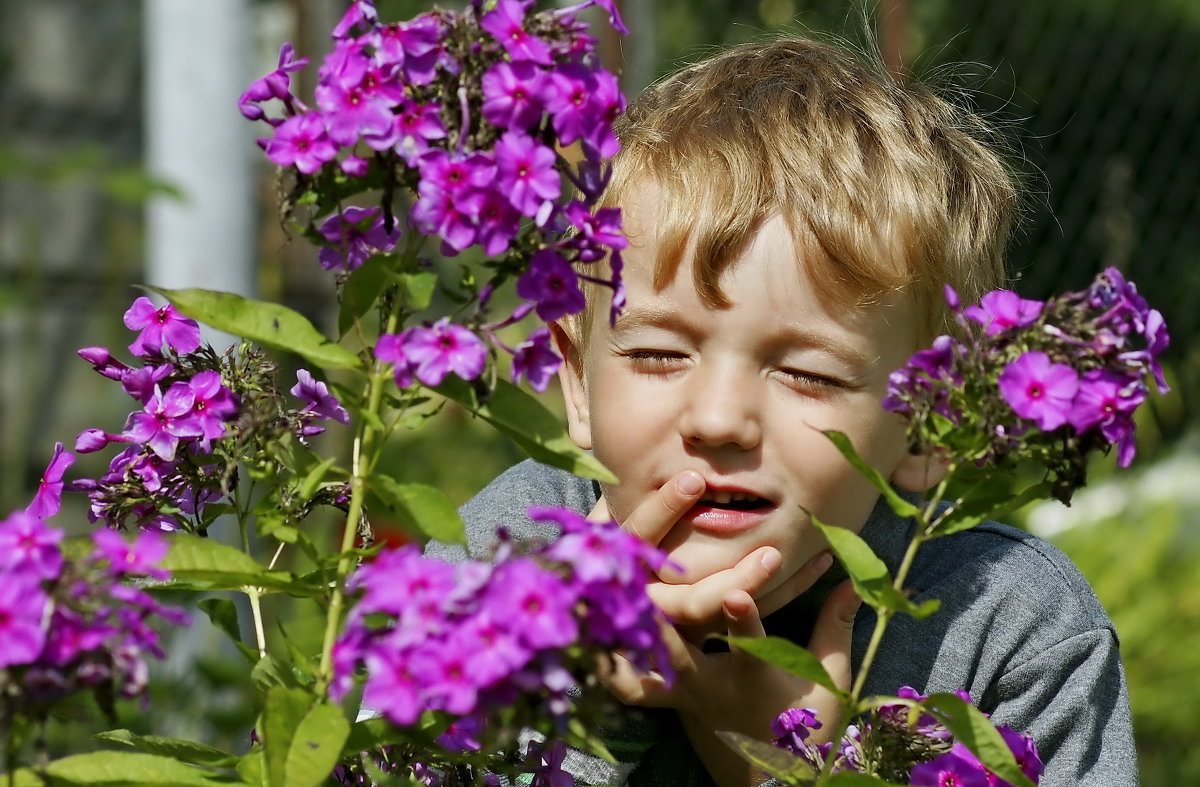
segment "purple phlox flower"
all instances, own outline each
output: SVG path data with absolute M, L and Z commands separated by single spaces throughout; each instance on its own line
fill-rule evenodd
M 121 577 L 131 575 L 144 576 L 165 580 L 170 574 L 156 566 L 165 556 L 169 547 L 166 541 L 158 532 L 142 532 L 132 541 L 127 540 L 114 530 L 107 528 L 95 530 L 92 535 L 96 548 L 95 557 L 100 560 L 106 560 L 112 573 Z
M 192 412 L 201 432 L 201 438 L 203 442 L 222 437 L 225 432 L 225 424 L 237 412 L 237 402 L 233 392 L 223 385 L 221 376 L 217 371 L 205 370 L 194 375 L 186 384 L 192 392 L 194 400 Z
M 955 288 L 949 284 L 945 284 L 943 290 L 944 297 L 950 309 L 956 312 L 960 311 L 961 303 L 961 299 Z
M 575 787 L 575 777 L 563 768 L 563 762 L 568 750 L 564 741 L 557 741 L 547 744 L 543 741 L 530 741 L 524 766 L 534 774 L 530 787 Z
M 1123 468 L 1129 465 L 1136 451 L 1133 411 L 1145 400 L 1146 388 L 1140 379 L 1120 374 L 1107 369 L 1092 369 L 1084 373 L 1067 419 L 1080 435 L 1097 425 L 1104 438 L 1118 446 L 1118 465 Z
M 996 728 L 1006 743 L 1025 776 L 1036 784 L 1042 774 L 1044 767 L 1035 743 L 1031 737 L 1018 732 L 1005 725 L 1000 725 Z M 1009 783 L 996 778 L 994 787 L 1010 787 Z
M 528 380 L 531 387 L 540 393 L 545 391 L 554 375 L 562 364 L 562 359 L 552 347 L 550 332 L 546 326 L 541 326 L 515 348 L 511 367 L 512 381 L 518 385 L 523 378 Z
M 48 596 L 43 592 L 38 576 L 29 572 L 4 570 L 0 587 L 0 669 L 34 662 L 42 652 L 46 640 Z
M 324 116 L 326 129 L 329 139 L 341 146 L 352 146 L 361 138 L 374 150 L 384 150 L 395 144 L 395 124 L 391 109 L 404 99 L 403 87 L 387 77 L 373 61 L 362 42 L 351 40 L 340 40 L 322 65 L 318 84 L 314 91 L 317 105 Z
M 427 707 L 446 711 L 456 715 L 467 715 L 476 712 L 480 687 L 473 678 L 468 667 L 471 649 L 476 644 L 466 637 L 450 639 L 439 643 L 428 643 L 413 650 L 411 658 L 411 669 L 422 677 L 422 699 Z
M 518 295 L 535 303 L 537 316 L 548 323 L 564 316 L 582 311 L 587 303 L 579 284 L 579 277 L 565 257 L 550 249 L 544 249 L 534 254 L 530 260 L 528 269 L 518 280 L 516 287 Z
M 478 223 L 476 240 L 483 248 L 486 255 L 498 256 L 507 251 L 520 229 L 521 214 L 514 208 L 509 199 L 504 193 L 490 189 L 485 195 L 477 213 Z
M 983 326 L 987 335 L 992 336 L 1015 327 L 1022 327 L 1032 324 L 1041 314 L 1043 303 L 1039 301 L 1024 299 L 1014 292 L 1007 290 L 997 290 L 986 293 L 982 298 L 979 305 L 966 307 L 963 312 L 965 317 Z
M 527 216 L 533 217 L 542 212 L 544 203 L 558 198 L 561 193 L 561 179 L 555 168 L 556 156 L 553 150 L 521 132 L 508 131 L 498 141 L 495 148 L 499 180 L 499 188 L 506 193 L 513 206 Z
M 370 29 L 378 22 L 378 13 L 373 0 L 354 0 L 336 25 L 331 34 L 335 40 L 343 39 L 352 35 L 355 28 Z
M 332 395 L 324 382 L 315 379 L 308 370 L 302 368 L 297 370 L 297 383 L 290 389 L 290 393 L 305 403 L 304 411 L 345 424 L 349 424 L 349 414 L 336 397 Z
M 559 15 L 569 14 L 573 16 L 582 10 L 594 6 L 600 8 L 608 13 L 609 22 L 616 32 L 622 35 L 628 35 L 629 31 L 624 23 L 614 0 L 584 0 L 584 2 L 558 9 L 552 13 Z
M 363 700 L 364 704 L 379 711 L 394 723 L 400 725 L 409 725 L 416 721 L 424 708 L 421 700 L 424 678 L 414 671 L 410 663 L 409 651 L 397 649 L 380 648 L 367 651 L 364 659 L 369 677 L 364 688 Z
M 412 330 L 411 328 L 399 334 L 382 334 L 377 342 L 374 352 L 377 359 L 382 362 L 394 364 L 394 379 L 398 388 L 406 388 L 412 385 L 414 381 L 415 366 L 408 357 L 404 348 L 405 343 Z
M 317 253 L 322 268 L 328 270 L 354 271 L 364 263 L 374 254 L 391 251 L 398 241 L 401 233 L 397 225 L 389 233 L 385 227 L 385 221 L 380 208 L 365 208 L 352 206 L 346 208 L 339 214 L 333 214 L 320 225 L 319 232 L 332 245 L 322 246 Z
M 75 459 L 74 455 L 65 451 L 62 443 L 56 443 L 51 460 L 39 480 L 37 490 L 32 501 L 25 509 L 28 514 L 45 519 L 59 512 L 64 484 L 63 478 L 66 471 L 73 463 Z
M 528 0 L 499 0 L 493 8 L 481 17 L 480 26 L 494 37 L 502 46 L 513 61 L 528 61 L 542 65 L 551 65 L 550 49 L 546 42 L 527 32 L 523 26 L 525 13 L 531 4 Z
M 439 107 L 436 103 L 419 103 L 408 101 L 401 105 L 395 116 L 396 136 L 395 149 L 409 166 L 416 166 L 419 158 L 430 150 L 430 141 L 446 138 L 446 131 L 441 119 Z
M 135 300 L 124 316 L 124 324 L 131 330 L 141 331 L 129 348 L 130 352 L 140 357 L 159 354 L 164 342 L 175 351 L 182 354 L 194 352 L 201 344 L 201 336 L 197 322 L 178 313 L 171 303 L 157 308 L 148 297 L 142 296 Z
M 481 686 L 489 686 L 527 665 L 533 655 L 533 651 L 521 642 L 516 632 L 500 618 L 483 608 L 464 621 L 451 637 L 459 647 L 469 642 L 472 646 L 468 652 L 468 667 Z
M 295 166 L 301 173 L 312 174 L 320 170 L 322 166 L 336 157 L 337 147 L 326 133 L 325 123 L 321 115 L 314 112 L 307 112 L 287 118 L 276 128 L 274 137 L 257 140 L 268 159 L 279 167 Z
M 24 511 L 14 511 L 9 517 L 0 522 L 0 570 L 6 575 L 12 571 L 25 572 L 39 579 L 55 579 L 61 574 L 63 560 L 59 545 L 65 535 L 61 529 L 48 526 L 39 516 Z
M 115 381 L 120 381 L 129 370 L 128 366 L 113 357 L 107 348 L 101 347 L 86 347 L 78 350 L 78 355 L 93 366 L 94 370 L 103 376 Z
M 286 42 L 280 47 L 277 69 L 252 83 L 238 100 L 238 107 L 243 116 L 251 120 L 263 119 L 266 114 L 258 104 L 273 98 L 283 100 L 290 108 L 295 100 L 290 88 L 290 74 L 301 69 L 309 63 L 307 58 L 294 59 L 294 48 L 291 43 Z
M 410 545 L 402 548 L 384 550 L 371 562 L 357 572 L 351 584 L 353 588 L 362 588 L 364 593 L 356 608 L 365 614 L 382 612 L 402 617 L 411 609 L 432 602 L 439 606 L 443 598 L 455 587 L 455 567 L 442 561 L 423 557 L 418 547 Z
M 175 370 L 173 365 L 164 363 L 157 365 L 148 365 L 135 369 L 128 369 L 121 378 L 122 386 L 126 393 L 144 405 L 148 403 L 153 396 L 160 382 L 170 376 Z
M 1039 351 L 1028 351 L 1007 365 L 998 377 L 998 385 L 1002 396 L 1018 416 L 1033 421 L 1042 431 L 1050 431 L 1066 423 L 1070 415 L 1073 400 L 1079 387 L 1079 376 L 1069 365 L 1052 362 L 1047 354 Z
M 158 456 L 167 461 L 173 460 L 180 439 L 202 436 L 202 429 L 193 413 L 194 393 L 185 383 L 174 383 L 164 396 L 158 386 L 143 411 L 130 414 L 123 436 L 136 443 L 146 443 Z
M 479 751 L 482 745 L 480 738 L 486 727 L 487 722 L 486 718 L 479 716 L 468 716 L 453 721 L 437 739 L 437 743 L 448 751 Z
M 472 153 L 464 156 L 433 149 L 419 160 L 421 179 L 418 185 L 418 198 L 410 213 L 422 233 L 439 235 L 444 242 L 443 246 L 451 254 L 460 252 L 475 242 L 477 237 L 477 215 L 496 176 L 496 165 L 490 157 L 482 153 Z
M 445 317 L 428 327 L 414 327 L 405 331 L 400 341 L 389 343 L 384 349 L 386 355 L 392 356 L 395 350 L 392 345 L 398 345 L 398 349 L 418 381 L 429 386 L 438 386 L 451 371 L 464 380 L 473 380 L 482 373 L 487 357 L 487 346 L 469 329 L 451 322 Z M 384 337 L 381 338 L 375 354 L 382 360 L 390 360 L 379 355 Z M 397 362 L 397 384 L 400 384 L 399 362 Z
M 370 162 L 368 159 L 353 155 L 347 155 L 340 163 L 340 169 L 347 175 L 358 178 L 365 177 L 369 171 Z
M 90 428 L 80 432 L 77 436 L 74 448 L 76 452 L 81 454 L 92 453 L 103 449 L 112 442 L 129 442 L 123 435 L 107 433 L 98 428 Z
M 502 61 L 492 66 L 482 77 L 483 101 L 482 109 L 485 119 L 497 128 L 528 130 L 539 122 L 543 109 L 542 94 L 545 82 L 544 71 L 528 61 L 512 63 Z
M 377 27 L 371 36 L 376 48 L 376 58 L 383 64 L 391 64 L 402 67 L 405 81 L 412 85 L 426 85 L 434 80 L 439 57 L 442 51 L 441 43 L 443 32 L 442 25 L 435 15 L 425 13 L 407 22 Z
M 486 606 L 496 615 L 504 616 L 525 644 L 534 649 L 566 647 L 579 637 L 578 623 L 572 614 L 576 596 L 566 582 L 528 558 L 515 558 L 496 568 L 495 579 L 489 588 L 485 600 Z
M 598 73 L 578 64 L 568 64 L 557 69 L 549 75 L 549 84 L 546 91 L 546 108 L 552 115 L 553 126 L 561 144 L 568 145 L 590 134 L 589 139 L 597 153 L 601 146 L 596 143 L 594 125 L 602 123 L 601 115 L 610 114 L 612 110 L 609 105 L 616 100 L 612 94 L 613 84 L 608 80 L 600 80 Z M 598 93 L 593 104 L 593 93 Z
M 52 666 L 64 666 L 75 660 L 79 655 L 100 649 L 109 638 L 117 634 L 117 630 L 96 620 L 89 621 L 78 613 L 64 606 L 56 605 L 52 614 L 43 653 L 44 660 Z
M 591 146 L 599 156 L 608 158 L 616 154 L 620 149 L 620 144 L 613 129 L 613 124 L 626 109 L 626 101 L 616 76 L 609 71 L 601 69 L 593 72 L 586 113 L 587 119 L 581 136 L 586 144 Z
M 580 262 L 590 262 L 601 259 L 611 250 L 627 248 L 628 242 L 622 230 L 621 212 L 619 208 L 600 208 L 593 214 L 584 203 L 574 199 L 565 209 L 566 215 L 578 232 L 568 240 L 570 247 L 578 250 Z
M 915 787 L 988 787 L 989 780 L 987 771 L 969 750 L 960 743 L 956 743 L 951 750 L 927 762 L 914 766 L 910 776 L 910 786 Z

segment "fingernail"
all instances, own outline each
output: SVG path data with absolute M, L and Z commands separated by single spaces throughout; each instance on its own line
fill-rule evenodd
M 697 473 L 689 471 L 680 477 L 677 482 L 677 490 L 682 494 L 689 497 L 698 495 L 704 490 L 704 482 L 702 477 Z
M 822 574 L 828 570 L 833 564 L 833 558 L 831 554 L 827 552 L 824 552 L 817 556 L 815 563 L 815 568 L 818 573 Z
M 778 569 L 781 564 L 782 558 L 780 553 L 777 549 L 771 548 L 767 548 L 760 558 L 760 565 L 769 572 L 773 572 Z

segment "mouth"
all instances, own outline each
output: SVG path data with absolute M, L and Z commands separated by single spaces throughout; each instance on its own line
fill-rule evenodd
M 683 517 L 694 529 L 721 535 L 729 535 L 750 529 L 761 523 L 777 506 L 773 501 L 753 492 L 742 490 L 708 489 Z
M 740 511 L 750 511 L 772 506 L 771 501 L 752 492 L 734 491 L 710 490 L 701 497 L 697 504 L 723 510 Z

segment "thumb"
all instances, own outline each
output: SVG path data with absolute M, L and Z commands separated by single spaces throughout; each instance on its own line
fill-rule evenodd
M 808 649 L 817 657 L 838 686 L 848 690 L 852 682 L 851 666 L 851 646 L 855 617 L 862 603 L 850 580 L 846 580 L 832 591 L 819 612 Z

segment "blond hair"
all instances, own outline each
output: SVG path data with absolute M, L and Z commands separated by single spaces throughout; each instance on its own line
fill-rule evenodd
M 660 189 L 655 286 L 666 286 L 688 256 L 698 294 L 712 307 L 726 305 L 718 281 L 768 217 L 778 213 L 787 221 L 819 293 L 840 305 L 864 306 L 897 291 L 912 293 L 924 318 L 921 341 L 954 326 L 944 304 L 943 285 L 951 284 L 966 302 L 1003 283 L 1003 258 L 1017 201 L 1015 175 L 991 144 L 994 135 L 983 119 L 921 85 L 899 81 L 881 65 L 824 42 L 793 38 L 738 46 L 670 76 L 641 95 L 617 124 L 622 145 L 603 201 L 617 206 L 649 180 Z

